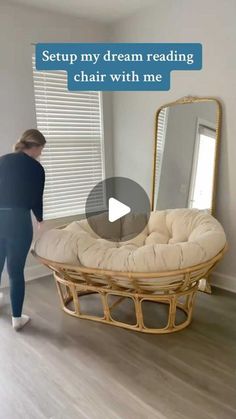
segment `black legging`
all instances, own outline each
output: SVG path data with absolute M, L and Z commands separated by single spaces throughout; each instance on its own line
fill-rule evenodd
M 12 309 L 12 313 L 13 317 L 20 317 L 22 313 L 23 301 L 24 303 L 25 288 L 24 269 L 27 255 L 31 245 L 33 232 L 32 227 L 31 215 L 29 210 L 21 209 L 0 209 L 0 281 L 1 279 L 1 275 L 4 267 L 5 259 L 7 262 L 7 267 L 10 283 L 10 294 Z

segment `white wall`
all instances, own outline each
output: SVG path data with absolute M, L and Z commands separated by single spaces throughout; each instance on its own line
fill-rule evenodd
M 0 141 L 0 155 L 12 151 L 12 146 L 23 131 L 32 127 L 36 127 L 36 118 L 35 114 L 31 58 L 32 60 L 33 47 L 30 43 L 43 42 L 103 42 L 107 41 L 107 31 L 104 25 L 80 19 L 42 11 L 29 7 L 13 5 L 0 1 L 0 90 L 1 94 L 0 107 L 0 124 L 1 128 Z M 112 151 L 112 98 L 109 92 L 104 95 L 105 142 L 106 156 L 106 172 L 107 176 L 112 176 L 112 160 L 113 156 Z M 26 277 L 37 277 L 44 271 L 30 255 L 27 262 Z
M 231 288 L 236 286 L 236 224 L 235 220 L 236 212 L 236 167 L 235 163 L 236 153 L 236 120 L 235 116 L 236 86 L 236 58 L 235 54 L 236 28 L 235 20 L 236 12 L 236 0 L 217 1 L 213 0 L 167 0 L 156 2 L 155 6 L 122 21 L 111 28 L 114 35 L 113 41 L 122 42 L 201 42 L 203 46 L 203 69 L 199 71 L 181 71 L 172 73 L 171 90 L 167 92 L 115 92 L 114 97 L 114 160 L 115 174 L 127 176 L 139 182 L 149 193 L 151 184 L 154 121 L 154 113 L 160 105 L 186 95 L 207 96 L 216 96 L 221 100 L 223 107 L 223 123 L 219 177 L 217 196 L 217 217 L 222 223 L 226 231 L 230 248 L 224 259 L 217 268 L 219 275 L 217 281 Z

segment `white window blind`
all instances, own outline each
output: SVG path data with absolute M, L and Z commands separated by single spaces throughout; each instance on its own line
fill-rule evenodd
M 168 108 L 163 108 L 160 112 L 158 116 L 158 122 L 157 139 L 156 160 L 156 164 L 155 183 L 155 187 L 156 195 L 155 199 L 157 199 L 160 181 L 161 171 L 165 141 L 166 130 L 168 115 Z
M 35 57 L 33 57 L 33 72 L 37 127 L 45 136 L 47 142 L 41 157 L 41 162 L 45 169 L 46 175 L 46 180 L 44 196 L 44 219 L 51 219 L 84 213 L 86 200 L 91 189 L 100 181 L 104 179 L 104 150 L 102 104 L 101 92 L 92 91 L 84 92 L 69 92 L 67 86 L 67 73 L 63 71 L 36 71 L 35 66 Z

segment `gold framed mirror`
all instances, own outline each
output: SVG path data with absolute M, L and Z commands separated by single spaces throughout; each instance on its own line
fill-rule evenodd
M 215 205 L 216 185 L 222 113 L 221 105 L 218 99 L 211 97 L 196 97 L 188 96 L 166 104 L 158 109 L 155 116 L 154 149 L 151 204 L 152 210 L 158 210 L 176 208 L 194 208 L 205 209 L 214 215 L 215 211 Z
M 196 208 L 208 211 L 213 215 L 215 214 L 216 188 L 222 113 L 222 109 L 219 100 L 213 97 L 199 97 L 187 96 L 161 106 L 157 111 L 155 117 L 154 140 L 154 153 L 152 182 L 151 205 L 152 210 L 160 210 L 176 208 Z M 211 292 L 210 285 L 205 280 L 201 280 L 200 289 L 207 292 Z

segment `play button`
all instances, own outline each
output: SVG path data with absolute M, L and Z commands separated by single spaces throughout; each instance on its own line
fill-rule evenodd
M 114 198 L 109 198 L 109 207 L 108 216 L 109 222 L 113 222 L 121 218 L 131 212 L 131 211 L 130 207 L 126 205 Z
M 137 183 L 129 178 L 121 177 L 110 177 L 96 184 L 89 194 L 86 203 L 86 217 L 90 226 L 96 235 L 104 239 L 114 241 L 127 241 L 131 240 L 142 232 L 145 228 L 148 222 L 150 214 L 150 201 L 144 189 Z

